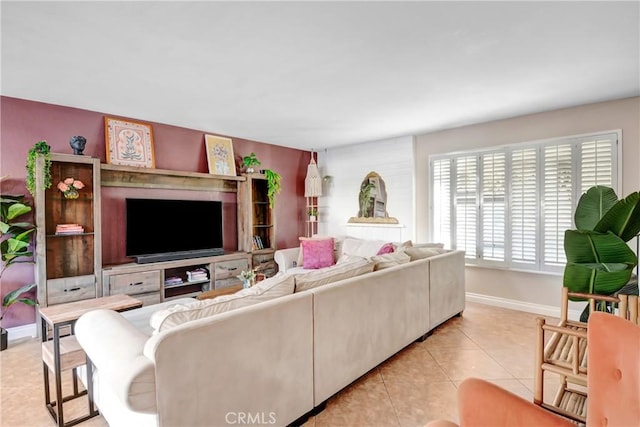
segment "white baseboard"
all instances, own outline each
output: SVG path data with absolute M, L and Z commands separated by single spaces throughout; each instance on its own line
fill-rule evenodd
M 560 307 L 537 304 L 524 301 L 514 300 L 497 297 L 488 295 L 466 292 L 466 300 L 472 302 L 504 308 L 538 314 L 545 316 L 560 318 Z M 569 319 L 574 320 L 578 320 L 582 311 L 570 309 L 568 313 Z
M 27 338 L 32 338 L 37 337 L 37 333 L 36 324 L 32 323 L 33 324 L 29 324 L 11 328 L 7 328 L 8 334 L 8 339 L 9 343 L 22 339 Z

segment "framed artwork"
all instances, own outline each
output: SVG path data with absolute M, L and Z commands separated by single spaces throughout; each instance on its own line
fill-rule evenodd
M 231 139 L 227 138 L 210 135 L 205 135 L 205 145 L 206 149 L 209 173 L 219 175 L 227 175 L 236 176 L 236 171 L 234 153 Z
M 106 155 L 107 163 L 118 165 L 132 166 L 150 168 L 155 168 L 154 147 L 152 129 L 150 124 L 141 123 L 128 120 L 110 117 L 105 116 Z

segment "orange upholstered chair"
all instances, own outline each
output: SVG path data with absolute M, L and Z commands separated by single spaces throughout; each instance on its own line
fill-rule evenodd
M 589 362 L 587 415 L 586 422 L 587 427 L 596 426 L 620 427 L 640 426 L 640 326 L 618 316 L 600 312 L 595 312 L 590 315 L 588 326 L 588 356 Z M 575 427 L 575 424 L 484 380 L 471 378 L 464 381 L 458 389 L 458 402 L 460 423 L 460 427 L 485 426 L 558 426 Z M 430 427 L 448 427 L 456 425 L 447 421 L 435 421 L 426 425 Z

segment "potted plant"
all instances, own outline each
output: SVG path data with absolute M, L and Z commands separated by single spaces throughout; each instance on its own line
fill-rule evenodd
M 242 165 L 245 169 L 246 174 L 247 173 L 253 173 L 256 171 L 255 170 L 254 166 L 258 166 L 262 164 L 261 163 L 257 158 L 255 153 L 251 152 L 248 156 L 244 156 L 243 158 Z
M 46 141 L 42 140 L 34 144 L 34 145 L 28 152 L 26 168 L 27 169 L 26 186 L 29 192 L 33 196 L 35 196 L 35 165 L 37 156 L 42 155 L 45 161 L 44 168 L 44 188 L 47 189 L 51 187 L 51 177 L 50 173 L 51 163 L 51 159 L 50 146 L 48 146 Z
M 310 207 L 308 210 L 309 221 L 312 222 L 313 222 L 317 221 L 317 217 L 318 211 L 317 213 L 317 208 L 313 207 Z
M 247 271 L 241 271 L 240 275 L 236 276 L 237 278 L 241 280 L 243 284 L 243 288 L 248 288 L 254 285 L 255 284 L 256 276 L 256 272 L 255 268 Z
M 268 195 L 269 204 L 270 208 L 273 208 L 275 201 L 275 197 L 281 190 L 281 176 L 276 172 L 267 168 L 264 172 L 267 179 L 268 187 L 267 195 Z
M 31 207 L 24 202 L 24 195 L 10 195 L 0 194 L 0 251 L 2 262 L 2 268 L 0 272 L 0 283 L 3 274 L 10 266 L 17 263 L 32 262 L 33 253 L 29 248 L 31 236 L 35 229 L 33 224 L 19 220 L 31 211 Z M 36 304 L 35 300 L 25 295 L 34 288 L 36 284 L 28 284 L 5 294 L 0 311 L 0 328 L 1 338 L 0 349 L 4 350 L 7 346 L 7 332 L 2 326 L 2 321 L 8 310 L 14 304 L 20 302 L 32 306 Z
M 563 285 L 573 292 L 611 295 L 621 290 L 631 279 L 633 270 L 638 262 L 637 256 L 626 243 L 640 232 L 640 192 L 635 192 L 619 200 L 613 189 L 603 186 L 594 186 L 581 196 L 575 212 L 575 224 L 578 230 L 569 230 L 565 232 L 564 246 L 567 262 L 564 272 Z M 588 305 L 580 319 L 585 321 L 589 311 Z M 606 306 L 598 308 L 606 310 Z

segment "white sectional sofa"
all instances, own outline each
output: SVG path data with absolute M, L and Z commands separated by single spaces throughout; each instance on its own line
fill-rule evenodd
M 94 392 L 97 405 L 110 426 L 206 426 L 262 424 L 285 425 L 299 422 L 301 417 L 323 406 L 327 399 L 380 363 L 416 340 L 425 336 L 438 325 L 464 310 L 464 253 L 458 250 L 444 253 L 344 279 L 266 301 L 220 313 L 186 319 L 153 332 L 145 319 L 156 317 L 152 324 L 158 325 L 157 315 L 176 317 L 166 303 L 121 313 L 100 310 L 88 313 L 79 319 L 76 326 L 76 337 L 94 364 Z M 279 273 L 270 283 L 290 281 L 288 273 Z M 234 297 L 222 297 L 222 304 L 234 303 Z M 201 301 L 196 303 L 197 313 L 202 313 Z M 326 272 L 315 272 L 320 277 L 326 277 Z M 195 303 L 180 301 L 184 307 Z M 305 275 L 296 275 L 295 280 L 300 281 Z

